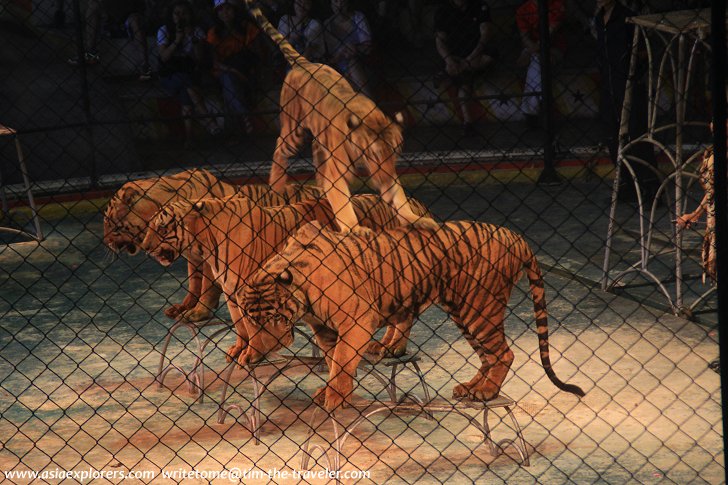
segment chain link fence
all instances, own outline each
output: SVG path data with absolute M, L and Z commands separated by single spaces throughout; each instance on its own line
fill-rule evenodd
M 306 63 L 289 62 L 242 1 L 6 0 L 0 4 L 1 117 L 0 144 L 0 472 L 7 483 L 141 482 L 345 483 L 482 482 L 534 483 L 725 482 L 716 280 L 724 276 L 716 263 L 716 203 L 726 182 L 713 174 L 713 137 L 724 135 L 721 118 L 710 127 L 717 86 L 725 85 L 725 67 L 713 69 L 711 1 L 646 2 L 543 0 L 260 1 L 254 5 L 307 59 L 334 67 L 352 87 L 321 69 L 311 76 Z M 387 163 L 392 159 L 409 203 L 398 197 Z M 340 183 L 334 162 L 360 164 Z M 288 185 L 268 178 L 287 162 Z

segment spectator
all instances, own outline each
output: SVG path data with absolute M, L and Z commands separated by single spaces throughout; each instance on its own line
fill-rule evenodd
M 456 106 L 461 115 L 465 136 L 474 135 L 473 116 L 470 105 L 473 96 L 475 80 L 494 59 L 496 55 L 488 42 L 492 28 L 489 4 L 479 0 L 449 0 L 437 12 L 435 20 L 435 38 L 437 51 L 444 62 L 444 72 L 437 76 L 437 80 L 444 78 L 458 89 Z
M 325 38 L 328 56 L 328 62 L 351 82 L 354 88 L 371 97 L 366 71 L 362 59 L 372 52 L 372 41 L 370 28 L 367 19 L 361 12 L 352 10 L 350 6 L 349 0 L 331 0 L 333 15 L 325 21 Z
M 195 25 L 190 4 L 184 0 L 178 0 L 172 4 L 165 24 L 158 30 L 157 40 L 161 65 L 160 70 L 160 79 L 162 86 L 179 100 L 182 106 L 182 114 L 186 117 L 184 121 L 187 139 L 186 144 L 190 143 L 192 130 L 192 122 L 189 117 L 193 112 L 193 106 L 199 115 L 208 115 L 204 99 L 199 89 L 199 77 L 203 53 L 203 46 L 204 32 Z M 219 134 L 221 130 L 217 123 L 214 119 L 206 118 L 203 122 L 210 133 L 214 135 Z
M 292 11 L 288 14 L 283 15 L 278 25 L 278 29 L 281 33 L 293 46 L 296 50 L 309 60 L 313 62 L 321 62 L 325 53 L 325 45 L 322 24 L 316 19 L 311 17 L 313 0 L 294 0 Z
M 523 46 L 523 50 L 518 60 L 519 64 L 528 66 L 523 91 L 527 93 L 540 93 L 542 89 L 541 79 L 540 32 L 538 5 L 538 0 L 527 0 L 516 10 L 516 21 Z M 558 31 L 565 17 L 565 8 L 563 0 L 548 0 L 548 23 L 551 40 L 551 60 L 557 62 L 561 59 L 566 48 L 565 38 Z M 524 114 L 527 125 L 531 128 L 537 127 L 539 123 L 539 117 L 541 98 L 540 94 L 522 96 L 521 110 Z
M 84 62 L 88 65 L 97 65 L 100 61 L 97 48 L 101 32 L 101 22 L 104 14 L 108 15 L 109 22 L 113 24 L 123 24 L 125 30 L 140 52 L 141 62 L 138 68 L 139 81 L 147 81 L 151 79 L 151 69 L 149 63 L 145 24 L 145 0 L 132 0 L 125 2 L 115 2 L 108 0 L 88 0 L 84 18 L 85 24 L 85 31 Z M 69 64 L 76 66 L 82 62 L 77 56 L 67 60 Z M 63 13 L 63 2 L 58 3 L 59 12 Z
M 693 212 L 684 214 L 677 217 L 676 223 L 678 230 L 689 228 L 699 220 L 706 213 L 706 225 L 703 240 L 702 252 L 703 282 L 705 282 L 707 277 L 714 283 L 717 277 L 716 254 L 717 249 L 715 227 L 716 223 L 715 202 L 715 176 L 713 148 L 709 147 L 704 151 L 702 163 L 698 171 L 700 184 L 704 192 L 704 196 L 698 206 Z M 711 122 L 711 132 L 714 127 Z M 728 128 L 728 121 L 725 126 Z
M 403 35 L 411 44 L 418 48 L 423 47 L 423 33 L 422 29 L 423 17 L 423 0 L 379 0 L 377 8 L 378 23 L 382 25 L 380 30 L 388 39 L 399 38 Z M 393 37 L 392 33 L 400 34 Z M 403 26 L 405 31 L 400 32 Z
M 254 129 L 249 115 L 250 107 L 257 82 L 263 49 L 261 31 L 244 11 L 236 0 L 215 0 L 216 25 L 208 31 L 207 40 L 213 49 L 213 73 L 221 85 L 225 106 L 246 134 L 251 134 Z
M 594 20 L 595 32 L 597 40 L 597 59 L 600 75 L 600 117 L 605 127 L 608 147 L 611 158 L 616 165 L 618 156 L 619 128 L 628 75 L 633 36 L 633 26 L 625 21 L 634 13 L 615 0 L 597 0 L 597 9 Z M 648 104 L 643 62 L 637 62 L 638 71 L 632 83 L 632 97 L 628 137 L 633 140 L 647 132 Z M 644 161 L 647 165 L 635 162 L 631 164 L 646 196 L 653 194 L 657 187 L 657 176 L 650 167 L 657 167 L 652 145 L 648 143 L 639 143 L 630 148 L 629 154 Z M 627 201 L 637 200 L 630 172 L 622 170 L 623 182 L 619 189 L 619 199 Z

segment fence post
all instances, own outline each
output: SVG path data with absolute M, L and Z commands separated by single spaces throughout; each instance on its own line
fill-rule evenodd
M 548 13 L 548 0 L 538 0 L 539 30 L 540 49 L 541 75 L 542 108 L 544 113 L 544 141 L 543 145 L 544 153 L 544 167 L 540 175 L 537 183 L 542 184 L 551 184 L 560 183 L 560 180 L 555 170 L 554 130 L 553 123 L 553 105 L 552 80 L 550 46 L 550 38 Z
M 97 179 L 95 157 L 95 148 L 93 138 L 93 128 L 88 81 L 88 70 L 85 61 L 85 37 L 84 28 L 86 23 L 81 13 L 80 6 L 80 0 L 73 0 L 73 5 L 74 15 L 76 22 L 76 31 L 77 53 L 79 64 L 81 83 L 81 97 L 90 152 L 89 159 L 89 170 L 90 186 L 95 187 L 97 183 Z
M 728 258 L 725 253 L 728 248 L 726 244 L 728 207 L 727 209 L 726 182 L 727 173 L 726 160 L 726 32 L 725 26 L 726 16 L 726 0 L 714 0 L 712 4 L 711 19 L 711 36 L 713 72 L 712 81 L 712 89 L 714 152 L 714 198 L 716 217 L 716 260 L 719 348 L 721 375 L 721 385 L 722 403 L 728 402 L 728 380 L 726 376 L 724 357 L 728 347 L 728 330 L 725 325 L 728 320 Z M 728 457 L 726 450 L 728 427 L 724 411 L 723 418 L 724 462 Z

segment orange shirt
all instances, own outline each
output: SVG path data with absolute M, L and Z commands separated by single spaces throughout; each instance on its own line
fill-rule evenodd
M 207 36 L 207 42 L 213 47 L 216 60 L 223 62 L 230 57 L 239 53 L 244 50 L 250 50 L 256 38 L 260 33 L 260 29 L 256 26 L 249 22 L 244 22 L 242 32 L 236 30 L 232 35 L 220 36 L 214 27 L 209 30 Z

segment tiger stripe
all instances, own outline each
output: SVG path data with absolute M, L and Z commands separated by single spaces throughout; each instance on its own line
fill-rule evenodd
M 244 0 L 251 16 L 278 47 L 291 67 L 283 82 L 279 101 L 281 129 L 274 152 L 268 183 L 277 190 L 282 191 L 289 181 L 286 171 L 289 159 L 296 155 L 305 140 L 306 132 L 313 136 L 312 151 L 318 184 L 322 187 L 335 213 L 338 225 L 346 232 L 355 228 L 359 223 L 350 201 L 349 181 L 352 177 L 355 163 L 360 160 L 380 194 L 397 212 L 401 221 L 426 226 L 435 226 L 434 219 L 420 217 L 409 205 L 395 169 L 403 144 L 402 115 L 395 115 L 395 122 L 384 114 L 373 101 L 363 94 L 355 91 L 344 77 L 330 66 L 311 62 L 301 55 L 269 21 L 253 0 Z
M 220 180 L 207 170 L 201 169 L 191 169 L 169 176 L 132 181 L 125 184 L 111 197 L 104 214 L 104 243 L 114 252 L 126 251 L 130 254 L 136 254 L 147 230 L 149 220 L 166 204 L 178 201 L 190 201 L 205 198 L 216 198 L 220 199 L 238 195 L 247 196 L 259 204 L 267 206 L 281 205 L 319 197 L 323 194 L 317 187 L 290 185 L 282 192 L 276 192 L 266 185 L 252 184 L 240 186 L 232 185 Z M 189 291 L 182 303 L 173 305 L 164 311 L 170 317 L 183 317 L 192 321 L 204 320 L 212 315 L 211 310 L 218 306 L 220 291 L 209 280 L 209 270 L 200 263 L 191 261 L 188 266 Z
M 358 341 L 346 341 L 349 333 L 363 338 L 374 333 L 384 320 L 394 315 L 416 317 L 430 304 L 439 303 L 449 314 L 482 362 L 481 368 L 469 382 L 455 386 L 453 397 L 489 400 L 497 396 L 515 357 L 506 340 L 503 322 L 512 290 L 524 271 L 528 278 L 533 304 L 541 363 L 549 380 L 561 390 L 583 396 L 583 389 L 563 382 L 554 373 L 549 354 L 548 319 L 543 278 L 536 257 L 523 237 L 506 228 L 478 222 L 458 221 L 443 224 L 436 230 L 408 227 L 397 228 L 374 234 L 336 234 L 311 224 L 304 225 L 279 254 L 271 258 L 253 278 L 241 302 L 247 315 L 274 336 L 283 337 L 288 325 L 309 313 L 338 332 L 342 345 L 356 349 L 365 344 Z M 343 373 L 331 373 L 328 385 L 338 391 L 331 395 L 346 395 L 351 385 Z M 337 346 L 334 355 L 348 356 L 338 364 L 352 374 L 362 355 L 348 354 Z M 258 344 L 266 351 L 276 350 L 280 345 L 273 338 Z
M 238 334 L 235 355 L 241 351 L 247 340 L 248 332 L 236 302 L 236 292 L 246 287 L 248 278 L 259 269 L 268 258 L 283 246 L 288 238 L 305 222 L 318 221 L 328 227 L 336 228 L 336 218 L 326 199 L 312 199 L 288 205 L 266 207 L 256 204 L 247 197 L 236 196 L 225 199 L 202 199 L 196 202 L 180 201 L 165 205 L 152 220 L 141 247 L 162 264 L 169 265 L 181 256 L 203 262 L 211 268 L 212 276 L 223 291 Z M 397 214 L 377 195 L 358 195 L 351 200 L 364 227 L 377 231 L 398 226 Z M 412 199 L 411 204 L 423 215 L 429 214 L 421 203 Z

